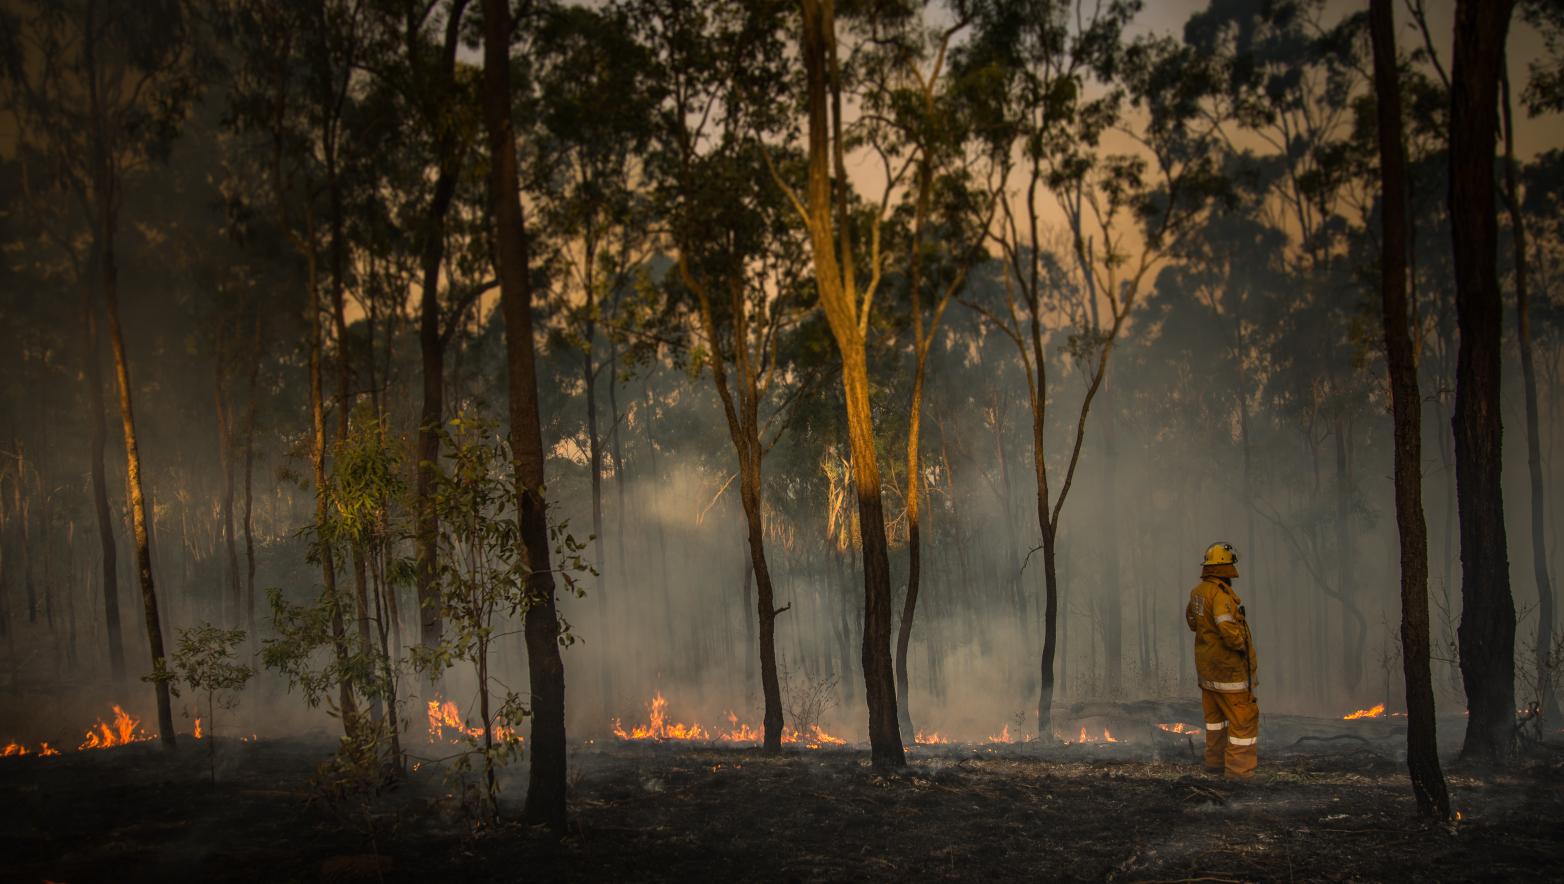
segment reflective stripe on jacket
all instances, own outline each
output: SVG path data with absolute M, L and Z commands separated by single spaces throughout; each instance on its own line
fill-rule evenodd
M 1202 689 L 1220 692 L 1244 692 L 1252 690 L 1257 664 L 1257 658 L 1240 599 L 1227 582 L 1208 576 L 1192 590 L 1186 610 L 1186 623 L 1195 634 L 1195 653 L 1197 674 Z

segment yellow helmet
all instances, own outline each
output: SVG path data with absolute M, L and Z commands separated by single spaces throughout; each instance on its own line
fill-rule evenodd
M 1226 542 L 1217 542 L 1212 544 L 1205 550 L 1203 564 L 1204 566 L 1219 565 L 1235 565 L 1239 558 L 1233 546 Z

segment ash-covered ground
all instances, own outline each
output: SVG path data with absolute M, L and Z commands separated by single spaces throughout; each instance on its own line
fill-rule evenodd
M 1402 737 L 1397 719 L 1348 722 L 1269 716 L 1263 726 L 1262 785 L 1233 785 L 1200 772 L 1199 739 L 1168 734 L 1145 722 L 1189 709 L 1163 704 L 1138 707 L 1077 707 L 1071 726 L 1109 730 L 1120 743 L 913 745 L 905 771 L 875 770 L 865 748 L 789 748 L 776 757 L 748 748 L 657 742 L 581 744 L 571 757 L 571 829 L 559 839 L 516 823 L 525 787 L 525 761 L 505 771 L 499 825 L 477 824 L 474 775 L 433 759 L 461 748 L 419 743 L 411 751 L 425 759 L 405 782 L 374 791 L 343 788 L 319 767 L 335 747 L 329 738 L 218 740 L 215 787 L 210 781 L 208 742 L 185 741 L 175 755 L 147 742 L 101 751 L 0 759 L 0 878 L 9 881 L 855 880 L 986 879 L 1160 881 L 1521 879 L 1555 877 L 1564 869 L 1564 750 L 1531 741 L 1517 764 L 1498 773 L 1448 766 L 1459 823 L 1420 823 L 1399 756 Z M 1443 743 L 1454 746 L 1460 722 L 1441 722 Z

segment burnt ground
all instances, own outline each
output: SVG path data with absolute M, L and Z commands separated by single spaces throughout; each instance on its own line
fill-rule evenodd
M 1544 747 L 1502 774 L 1451 771 L 1458 824 L 1419 823 L 1390 730 L 1308 741 L 1261 754 L 1271 782 L 1238 787 L 1203 775 L 1183 739 L 1153 735 L 1117 745 L 915 747 L 905 771 L 888 773 L 870 767 L 865 749 L 791 749 L 775 758 L 747 749 L 641 744 L 580 748 L 572 759 L 571 829 L 560 841 L 511 821 L 475 826 L 460 783 L 437 764 L 426 763 L 404 784 L 366 800 L 333 794 L 314 769 L 333 747 L 327 740 L 219 741 L 218 784 L 209 785 L 205 744 L 190 744 L 172 756 L 148 744 L 46 758 L 0 759 L 0 879 L 8 881 L 219 881 L 1064 879 L 1146 881 L 1532 879 L 1564 876 L 1564 755 Z M 524 762 L 506 774 L 502 812 L 514 821 L 524 786 Z

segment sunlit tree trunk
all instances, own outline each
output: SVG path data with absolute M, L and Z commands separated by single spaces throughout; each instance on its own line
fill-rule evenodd
M 532 322 L 532 289 L 528 256 L 529 242 L 519 199 L 515 140 L 512 127 L 509 59 L 510 13 L 507 0 L 484 0 L 483 108 L 490 165 L 489 187 L 495 227 L 495 258 L 500 281 L 509 386 L 510 439 L 519 493 L 522 557 L 526 575 L 525 631 L 531 692 L 531 764 L 524 816 L 561 832 L 565 826 L 566 770 L 565 689 L 544 496 L 544 458 L 539 413 Z
M 855 275 L 852 240 L 846 214 L 846 178 L 833 4 L 828 0 L 804 0 L 800 49 L 806 73 L 808 103 L 808 224 L 819 298 L 841 357 L 848 432 L 864 550 L 865 614 L 862 654 L 872 760 L 879 766 L 900 767 L 906 765 L 896 709 L 896 690 L 890 647 L 892 624 L 890 575 L 881 490 L 881 478 L 870 404 L 866 349 L 867 311 Z M 837 174 L 838 205 L 833 209 L 832 166 Z M 841 238 L 842 254 L 838 257 L 837 236 Z
M 105 408 L 99 335 L 98 316 L 90 298 L 91 286 L 83 286 L 83 328 L 85 335 L 83 346 L 84 373 L 89 393 L 89 422 L 92 491 L 101 556 L 103 600 L 111 676 L 117 682 L 123 682 L 126 674 L 118 595 L 117 553 L 114 532 L 115 521 L 108 500 L 105 458 L 106 432 L 104 412 Z
M 127 466 L 127 484 L 138 575 L 153 673 L 165 672 L 165 657 L 159 608 L 153 576 L 147 504 L 143 492 L 141 464 L 128 363 L 118 305 L 116 242 L 118 205 L 120 197 L 118 172 L 108 139 L 108 125 L 96 57 L 96 39 L 91 36 L 94 29 L 93 9 L 89 7 L 86 26 L 89 36 L 83 43 L 85 70 L 89 83 L 93 179 L 94 245 L 117 384 Z M 165 747 L 176 747 L 168 680 L 154 679 L 160 737 Z
M 1549 725 L 1557 720 L 1558 712 L 1548 657 L 1552 649 L 1552 629 L 1554 614 L 1554 600 L 1548 566 L 1544 509 L 1545 494 L 1543 478 L 1536 375 L 1530 319 L 1528 265 L 1528 238 L 1518 190 L 1509 78 L 1501 60 L 1502 109 L 1503 113 L 1505 189 L 1513 244 L 1516 299 L 1516 317 L 1525 406 L 1530 496 L 1530 521 L 1533 569 L 1538 595 L 1538 617 L 1535 652 L 1537 702 L 1541 705 L 1542 720 Z
M 1416 359 L 1410 332 L 1407 301 L 1408 208 L 1397 53 L 1395 47 L 1392 0 L 1371 0 L 1371 32 L 1373 44 L 1382 193 L 1381 287 L 1385 341 L 1391 389 L 1394 430 L 1394 482 L 1400 553 L 1402 662 L 1408 715 L 1407 764 L 1413 789 L 1421 814 L 1449 817 L 1449 796 L 1438 758 L 1434 696 L 1431 682 L 1427 582 L 1427 534 L 1422 501 L 1421 450 L 1421 408 Z
M 1515 611 L 1509 583 L 1507 542 L 1502 495 L 1501 332 L 1502 302 L 1497 279 L 1494 144 L 1498 129 L 1498 80 L 1512 5 L 1511 0 L 1458 0 L 1455 17 L 1450 134 L 1449 198 L 1456 281 L 1457 322 L 1460 331 L 1454 428 L 1460 526 L 1463 606 L 1459 629 L 1461 669 L 1470 712 L 1462 753 L 1468 759 L 1494 761 L 1511 754 L 1514 737 L 1514 651 Z

